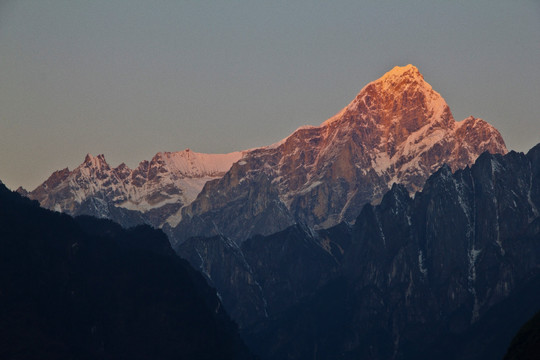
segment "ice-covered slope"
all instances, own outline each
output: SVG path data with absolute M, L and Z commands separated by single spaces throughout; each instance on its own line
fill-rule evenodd
M 190 236 L 223 234 L 239 241 L 255 234 L 272 234 L 298 221 L 316 227 L 327 227 L 342 221 L 355 219 L 364 203 L 378 201 L 393 183 L 403 183 L 411 193 L 420 188 L 429 175 L 446 163 L 454 170 L 473 163 L 480 154 L 486 151 L 503 154 L 507 152 L 503 139 L 497 130 L 483 120 L 471 117 L 456 123 L 446 102 L 424 79 L 416 67 L 408 65 L 403 67 L 396 67 L 377 80 L 364 87 L 353 101 L 336 115 L 318 126 L 303 126 L 285 139 L 271 146 L 253 150 L 231 168 L 223 178 L 206 186 L 196 200 L 182 210 L 182 220 L 176 229 L 170 232 L 175 240 L 180 242 Z
M 151 161 L 143 161 L 133 170 L 122 164 L 115 168 L 109 166 L 102 154 L 96 157 L 88 154 L 82 164 L 72 171 L 65 169 L 53 173 L 50 178 L 26 196 L 39 201 L 42 206 L 74 215 L 85 214 L 114 219 L 125 225 L 132 225 L 136 223 L 145 222 L 160 227 L 165 221 L 175 225 L 179 220 L 179 209 L 194 200 L 207 181 L 219 178 L 230 168 L 232 164 L 243 156 L 243 152 L 235 152 L 227 154 L 202 154 L 187 149 L 179 152 L 165 152 L 156 154 Z

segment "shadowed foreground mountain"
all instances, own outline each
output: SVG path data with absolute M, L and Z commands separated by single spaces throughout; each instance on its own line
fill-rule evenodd
M 523 326 L 513 339 L 504 360 L 534 360 L 538 358 L 540 353 L 540 312 L 539 312 Z
M 506 155 L 483 153 L 473 166 L 453 172 L 445 165 L 429 178 L 422 190 L 412 198 L 405 187 L 395 184 L 377 206 L 365 205 L 353 225 L 344 223 L 332 228 L 315 232 L 306 227 L 296 226 L 270 236 L 256 236 L 238 245 L 222 237 L 190 239 L 178 246 L 178 253 L 204 272 L 222 296 L 224 305 L 242 326 L 248 345 L 264 359 L 495 359 L 503 357 L 512 337 L 523 323 L 540 309 L 540 143 L 526 154 L 511 152 Z
M 8 190 L 0 182 L 0 359 L 246 359 L 252 359 L 238 335 L 236 326 L 224 311 L 215 293 L 189 264 L 175 255 L 163 233 L 145 226 L 125 230 L 111 221 L 84 217 L 74 219 L 69 216 L 40 208 L 38 204 Z

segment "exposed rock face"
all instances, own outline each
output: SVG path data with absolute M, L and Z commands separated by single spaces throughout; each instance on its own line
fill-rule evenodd
M 327 230 L 319 230 L 316 234 L 306 227 L 295 225 L 278 233 L 267 236 L 256 236 L 247 240 L 239 246 L 226 238 L 217 236 L 209 238 L 192 237 L 175 248 L 178 254 L 189 261 L 195 268 L 202 272 L 211 284 L 216 287 L 226 309 L 242 328 L 265 320 L 286 310 L 314 291 L 336 275 L 344 254 L 342 250 L 348 248 L 350 241 L 350 227 L 345 223 Z
M 409 65 L 404 67 L 396 67 L 381 78 L 367 85 L 350 104 L 339 113 L 318 127 L 308 126 L 300 128 L 281 142 L 268 147 L 252 150 L 220 179 L 207 184 L 194 202 L 182 209 L 182 219 L 176 229 L 167 229 L 177 243 L 195 235 L 209 236 L 221 234 L 240 242 L 256 234 L 271 234 L 298 222 L 315 228 L 332 226 L 341 221 L 354 221 L 364 203 L 377 203 L 393 183 L 403 183 L 410 192 L 420 189 L 427 177 L 444 164 L 456 170 L 471 164 L 484 151 L 504 154 L 507 150 L 498 131 L 483 120 L 470 117 L 460 122 L 455 121 L 444 99 L 426 83 L 416 67 Z
M 344 247 L 338 275 L 284 313 L 245 331 L 252 345 L 265 359 L 304 358 L 324 359 L 331 358 L 409 359 L 502 358 L 513 335 L 522 323 L 536 312 L 540 295 L 538 284 L 540 276 L 540 143 L 526 155 L 512 152 L 505 156 L 482 154 L 473 166 L 452 173 L 448 166 L 444 166 L 428 179 L 424 188 L 412 199 L 404 186 L 394 185 L 378 206 L 366 205 L 357 219 L 351 233 L 349 245 Z M 334 236 L 330 243 L 348 243 Z M 313 269 L 305 269 L 307 278 Z M 257 281 L 263 285 L 264 279 L 259 277 Z
M 268 317 L 267 306 L 261 287 L 255 279 L 253 271 L 245 259 L 243 254 L 236 244 L 225 238 L 217 236 L 209 238 L 191 238 L 182 244 L 176 251 L 181 257 L 186 259 L 198 270 L 203 274 L 211 285 L 219 290 L 219 295 L 225 307 L 237 323 L 244 326 L 258 320 Z
M 45 182 L 29 193 L 19 192 L 24 195 L 39 201 L 42 206 L 53 210 L 65 212 L 72 215 L 79 215 L 83 214 L 112 219 L 125 226 L 147 223 L 160 228 L 166 221 L 175 224 L 179 221 L 179 210 L 194 199 L 207 181 L 221 177 L 233 163 L 242 157 L 242 152 L 226 154 L 202 154 L 187 150 L 174 153 L 157 153 L 150 162 L 143 160 L 136 169 L 129 169 L 124 163 L 112 169 L 102 155 L 95 157 L 89 154 L 81 165 L 72 171 L 65 169 L 53 173 Z
M 224 305 L 243 329 L 245 336 L 264 359 L 301 358 L 443 359 L 466 358 L 501 358 L 519 326 L 536 312 L 540 294 L 540 184 L 540 143 L 526 155 L 512 152 L 504 156 L 484 153 L 473 166 L 452 173 L 450 166 L 444 166 L 428 179 L 423 189 L 412 198 L 404 185 L 394 185 L 377 206 L 365 205 L 353 226 L 346 223 L 324 230 L 312 231 L 307 227 L 296 225 L 278 233 L 267 236 L 255 236 L 239 244 L 222 237 L 190 239 L 177 247 L 177 252 L 206 274 L 221 295 Z M 241 309 L 256 309 L 250 314 Z

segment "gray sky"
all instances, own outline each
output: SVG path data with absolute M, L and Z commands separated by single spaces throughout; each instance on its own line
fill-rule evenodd
M 227 152 L 267 145 L 282 139 L 302 124 L 318 125 L 350 102 L 365 84 L 379 77 L 396 65 L 415 64 L 428 82 L 446 99 L 457 121 L 471 115 L 483 118 L 500 130 L 509 148 L 524 152 L 540 141 L 540 0 L 509 0 L 317 1 L 91 0 L 0 0 L 0 180 L 13 189 L 21 185 L 31 190 L 55 171 L 67 166 L 71 169 L 82 162 L 86 153 L 104 154 L 112 166 L 124 162 L 131 167 L 161 151 L 178 151 L 187 148 L 200 152 Z

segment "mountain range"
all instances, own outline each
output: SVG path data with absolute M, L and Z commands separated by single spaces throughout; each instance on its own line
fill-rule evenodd
M 256 234 L 269 235 L 299 222 L 315 229 L 329 227 L 343 221 L 354 221 L 364 203 L 378 203 L 394 182 L 404 184 L 411 193 L 421 188 L 427 177 L 445 163 L 455 171 L 471 164 L 483 151 L 505 154 L 507 150 L 499 132 L 485 121 L 471 117 L 456 123 L 446 102 L 424 79 L 416 67 L 408 65 L 394 68 L 379 79 L 366 85 L 349 105 L 319 126 L 303 126 L 283 140 L 273 145 L 229 154 L 215 155 L 195 153 L 189 150 L 176 153 L 158 153 L 150 162 L 144 161 L 133 171 L 122 164 L 113 170 L 102 156 L 94 157 L 88 155 L 84 163 L 71 172 L 67 169 L 56 172 L 39 187 L 27 194 L 30 198 L 38 200 L 42 206 L 75 215 L 84 214 L 110 218 L 126 226 L 144 223 L 163 228 L 175 245 L 192 236 L 223 235 L 238 243 Z
M 223 306 L 239 326 L 244 340 L 263 359 L 410 359 L 482 359 L 501 358 L 521 325 L 538 311 L 540 275 L 540 144 L 525 154 L 508 151 L 499 132 L 484 120 L 472 117 L 456 122 L 445 100 L 425 80 L 415 66 L 397 67 L 365 86 L 348 106 L 319 126 L 303 126 L 276 144 L 228 154 L 201 154 L 187 150 L 175 153 L 159 153 L 133 170 L 123 164 L 111 169 L 103 155 L 87 157 L 77 169 L 57 171 L 34 191 L 17 190 L 45 207 L 73 215 L 83 214 L 112 219 L 127 227 L 146 223 L 165 231 L 175 252 L 200 271 L 217 293 Z
M 133 170 L 122 164 L 112 169 L 103 155 L 93 156 L 89 153 L 83 163 L 72 171 L 67 168 L 54 172 L 45 182 L 28 194 L 23 188 L 17 189 L 20 193 L 40 202 L 43 207 L 73 215 L 91 215 L 100 218 L 109 218 L 125 226 L 132 226 L 144 223 L 159 227 L 166 223 L 173 225 L 178 224 L 178 210 L 194 200 L 207 181 L 219 178 L 230 168 L 233 163 L 242 157 L 242 151 L 226 154 L 200 154 L 187 149 L 179 152 L 158 153 L 149 161 L 143 161 Z

